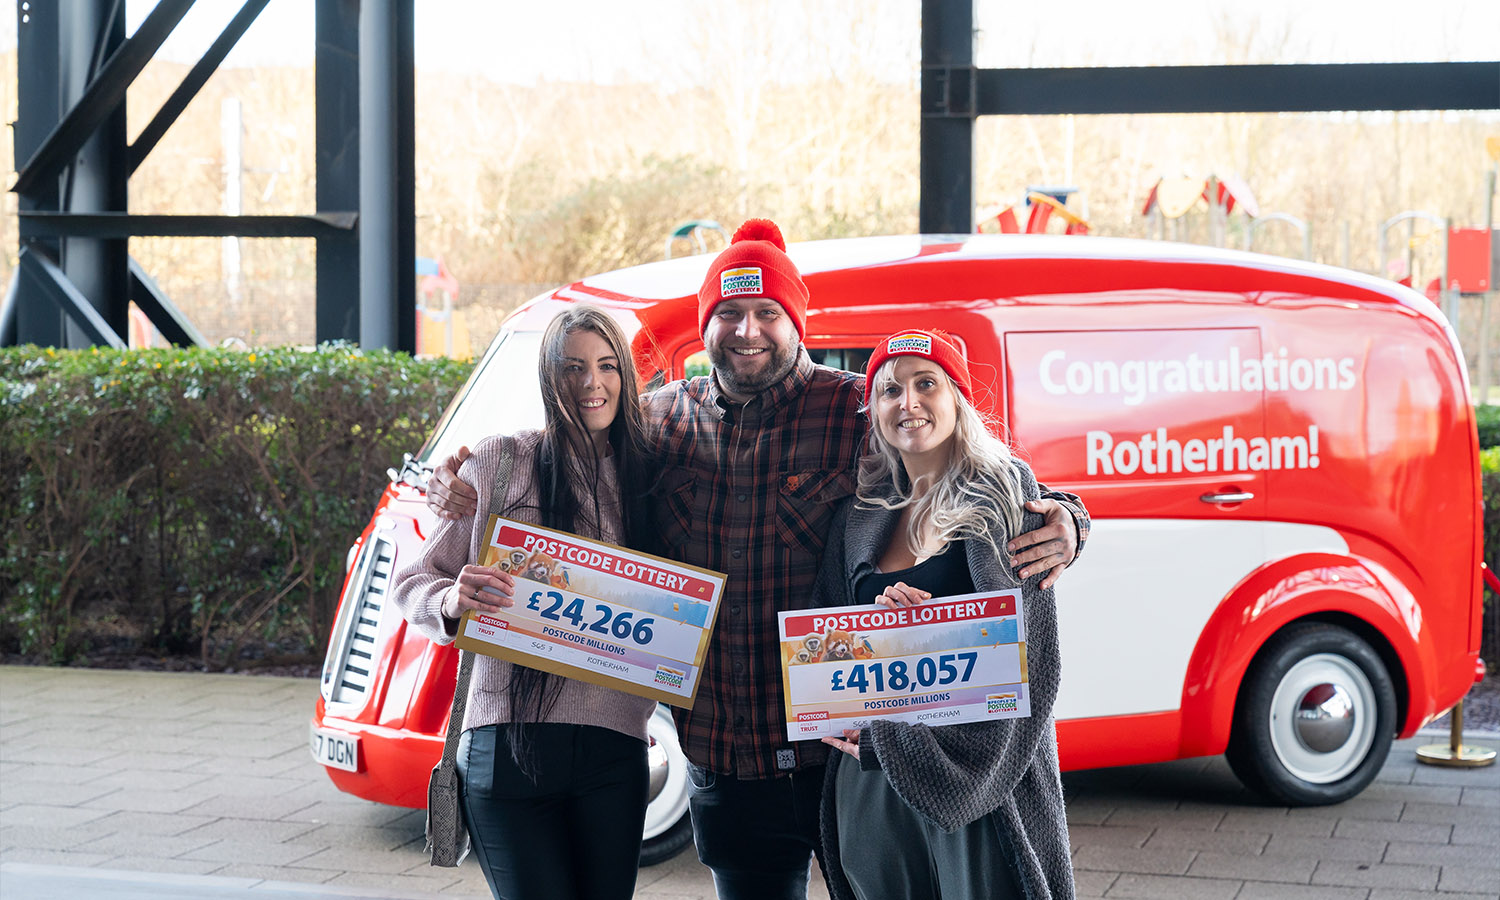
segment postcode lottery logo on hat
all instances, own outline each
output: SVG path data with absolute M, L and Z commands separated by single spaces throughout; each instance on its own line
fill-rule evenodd
M 720 275 L 721 285 L 721 296 L 727 298 L 732 296 L 749 295 L 760 295 L 764 293 L 763 286 L 762 269 L 758 267 L 742 267 L 724 270 Z
M 910 353 L 928 355 L 932 354 L 932 340 L 930 336 L 917 333 L 908 333 L 900 335 L 892 336 L 887 343 L 887 352 L 891 354 Z

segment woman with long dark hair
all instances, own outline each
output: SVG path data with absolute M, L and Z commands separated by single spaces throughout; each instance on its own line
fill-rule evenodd
M 627 898 L 633 894 L 647 799 L 646 733 L 654 701 L 478 654 L 474 663 L 457 760 L 462 808 L 475 853 L 496 898 L 505 900 Z M 459 476 L 480 489 L 479 507 L 459 520 L 445 520 L 425 544 L 422 558 L 398 575 L 392 597 L 408 621 L 436 643 L 452 643 L 464 611 L 492 612 L 513 604 L 514 579 L 499 568 L 478 566 L 492 487 L 495 500 L 492 513 L 624 546 L 640 546 L 644 530 L 641 486 L 648 483 L 636 375 L 628 342 L 618 325 L 598 308 L 581 304 L 559 314 L 544 333 L 538 369 L 547 422 L 541 431 L 485 438 L 463 464 Z M 502 459 L 510 459 L 510 478 L 497 485 Z
M 882 341 L 869 360 L 866 391 L 872 452 L 862 460 L 855 494 L 835 516 L 817 585 L 814 605 L 878 604 L 908 607 L 938 597 L 1020 588 L 1026 626 L 1025 656 L 1031 716 L 937 727 L 884 720 L 824 741 L 842 752 L 829 754 L 821 823 L 830 894 L 836 900 L 1012 900 L 1063 900 L 1075 895 L 1052 713 L 1061 671 L 1053 589 L 1041 587 L 1042 572 L 1020 580 L 1005 549 L 1010 538 L 1041 526 L 1041 515 L 1024 509 L 1040 492 L 1030 469 L 990 430 L 972 402 L 972 381 L 961 346 L 945 334 L 908 329 Z

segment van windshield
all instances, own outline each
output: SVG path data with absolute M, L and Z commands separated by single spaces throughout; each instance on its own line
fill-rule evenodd
M 417 463 L 432 467 L 462 446 L 472 447 L 481 439 L 493 434 L 542 428 L 544 416 L 538 379 L 538 363 L 541 332 L 507 332 L 500 336 L 450 403 L 417 457 Z

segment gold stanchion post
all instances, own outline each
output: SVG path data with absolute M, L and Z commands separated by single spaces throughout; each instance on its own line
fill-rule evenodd
M 1418 747 L 1415 752 L 1419 762 L 1435 765 L 1454 767 L 1480 767 L 1494 764 L 1496 757 L 1496 750 L 1486 747 L 1462 744 L 1463 712 L 1463 702 L 1461 701 L 1450 711 L 1450 741 L 1446 744 L 1431 744 Z

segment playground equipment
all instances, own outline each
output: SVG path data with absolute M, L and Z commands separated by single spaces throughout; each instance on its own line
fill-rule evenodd
M 1248 218 L 1254 219 L 1260 215 L 1258 203 L 1248 185 L 1238 177 L 1210 175 L 1203 179 L 1186 176 L 1172 178 L 1162 177 L 1150 189 L 1141 214 L 1151 219 L 1156 239 L 1168 239 L 1167 221 L 1171 223 L 1169 239 L 1181 241 L 1184 217 L 1201 203 L 1207 207 L 1209 219 L 1210 244 L 1221 247 L 1226 245 L 1228 218 L 1238 206 Z
M 454 309 L 454 301 L 459 292 L 459 283 L 440 258 L 419 257 L 416 261 L 417 287 L 416 310 L 416 346 L 418 355 L 470 358 L 471 352 L 467 323 L 462 312 Z
M 1086 218 L 1086 199 L 1083 192 L 1073 187 L 1041 187 L 1029 186 L 1021 204 L 1029 209 L 1023 229 L 1014 203 L 985 218 L 981 218 L 976 227 L 976 233 L 1044 234 L 1054 214 L 1065 223 L 1064 235 L 1085 235 L 1091 233 L 1091 227 Z M 1068 197 L 1077 193 L 1085 209 L 1083 216 L 1067 208 Z
M 670 232 L 665 241 L 664 252 L 664 259 L 672 259 L 676 242 L 683 241 L 691 245 L 693 255 L 708 252 L 709 245 L 704 236 L 708 234 L 717 234 L 726 247 L 730 241 L 730 236 L 726 229 L 714 220 L 701 219 L 688 221 L 680 224 Z
M 1487 225 L 1479 227 L 1454 227 L 1450 218 L 1423 211 L 1408 210 L 1391 217 L 1380 226 L 1379 237 L 1380 272 L 1386 275 L 1399 274 L 1394 280 L 1422 291 L 1441 308 L 1456 333 L 1460 328 L 1460 299 L 1464 294 L 1481 296 L 1476 397 L 1480 403 L 1487 402 L 1491 375 L 1488 348 L 1484 345 L 1490 330 L 1490 302 L 1494 285 L 1494 231 L 1488 222 L 1493 213 L 1486 214 Z M 1439 274 L 1424 285 L 1417 284 L 1416 249 L 1431 240 L 1438 241 Z M 1403 256 L 1400 267 L 1393 273 L 1391 231 L 1405 224 Z M 1416 232 L 1419 221 L 1431 227 L 1425 235 Z M 1493 195 L 1493 173 L 1489 173 L 1490 190 Z
M 1247 252 L 1252 250 L 1255 235 L 1265 226 L 1275 223 L 1285 223 L 1293 228 L 1300 235 L 1302 248 L 1302 259 L 1312 261 L 1310 228 L 1306 222 L 1298 217 L 1283 213 L 1269 213 L 1250 219 L 1244 231 L 1244 248 Z

